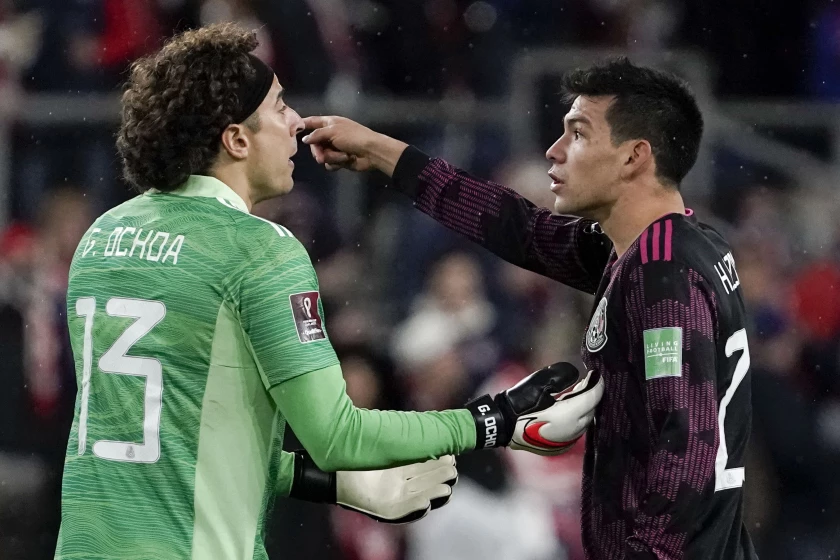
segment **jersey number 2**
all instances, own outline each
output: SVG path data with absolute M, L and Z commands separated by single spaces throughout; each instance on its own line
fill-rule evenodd
M 725 348 L 726 357 L 730 357 L 736 352 L 741 351 L 733 375 L 730 385 L 727 389 L 721 401 L 718 419 L 720 439 L 715 462 L 715 491 L 742 487 L 745 477 L 744 467 L 726 468 L 728 457 L 724 427 L 727 407 L 739 385 L 745 377 L 750 365 L 750 358 L 746 330 L 742 329 L 733 334 L 727 341 Z
M 159 434 L 162 406 L 162 370 L 160 362 L 155 358 L 127 356 L 129 349 L 163 319 L 166 313 L 166 308 L 163 302 L 113 297 L 106 303 L 106 312 L 112 317 L 132 317 L 136 319 L 101 357 L 98 363 L 99 369 L 106 373 L 145 377 L 143 432 L 143 443 L 102 440 L 95 442 L 92 449 L 95 456 L 110 460 L 126 462 L 153 463 L 160 458 L 160 443 Z M 92 335 L 96 301 L 94 297 L 83 297 L 76 301 L 76 315 L 85 318 L 83 342 L 83 369 L 78 436 L 78 455 L 84 455 L 86 447 L 89 397 L 93 357 Z

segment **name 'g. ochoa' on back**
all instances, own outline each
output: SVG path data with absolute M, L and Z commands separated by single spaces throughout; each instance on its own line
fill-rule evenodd
M 184 235 L 174 235 L 166 231 L 145 230 L 140 228 L 117 226 L 108 235 L 102 255 L 106 257 L 133 257 L 155 262 L 177 264 L 179 254 L 185 239 Z M 92 229 L 82 253 L 81 257 L 93 256 L 97 254 L 97 241 L 101 241 L 104 235 L 96 235 L 103 231 L 99 228 Z M 133 239 L 130 244 L 128 240 L 123 241 L 126 236 Z

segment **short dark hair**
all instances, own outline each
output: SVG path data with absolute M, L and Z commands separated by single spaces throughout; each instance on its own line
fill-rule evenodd
M 125 178 L 140 192 L 155 188 L 164 191 L 173 190 L 186 181 L 190 174 L 207 174 L 218 156 L 221 132 L 232 123 L 240 108 L 235 86 L 244 79 L 251 79 L 255 73 L 247 55 L 258 46 L 256 33 L 226 22 L 188 31 L 172 37 L 158 52 L 133 62 L 122 99 L 121 125 L 117 137 L 117 147 L 122 160 Z M 258 119 L 248 118 L 244 124 L 259 128 Z
M 619 57 L 589 68 L 575 70 L 565 75 L 561 84 L 566 102 L 572 102 L 577 96 L 616 96 L 605 116 L 611 130 L 611 141 L 616 145 L 631 139 L 645 139 L 650 143 L 656 166 L 657 176 L 664 184 L 677 188 L 696 161 L 703 130 L 703 118 L 695 97 L 686 83 L 675 75 L 650 68 L 633 65 L 626 57 Z

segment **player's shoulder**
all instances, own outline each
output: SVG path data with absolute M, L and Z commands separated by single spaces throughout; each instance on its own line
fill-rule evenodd
M 661 217 L 644 230 L 631 250 L 625 272 L 631 283 L 641 283 L 650 296 L 689 298 L 691 290 L 698 288 L 705 292 L 718 294 L 732 292 L 726 290 L 727 286 L 723 279 L 729 274 L 736 275 L 731 250 L 723 236 L 712 227 L 700 221 L 690 210 L 687 214 L 674 213 Z M 737 286 L 737 281 L 732 279 L 731 286 Z
M 289 228 L 283 225 L 253 214 L 243 211 L 231 206 L 223 199 L 219 199 L 220 204 L 226 205 L 234 224 L 236 232 L 236 242 L 240 249 L 249 254 L 283 254 L 292 255 L 306 252 L 305 248 Z
M 144 214 L 147 210 L 144 207 L 145 198 L 143 194 L 138 195 L 107 210 L 100 215 L 93 223 L 91 227 L 105 225 L 111 223 L 117 223 L 123 220 Z
M 685 214 L 674 213 L 664 216 L 652 223 L 639 237 L 636 258 L 639 264 L 646 268 L 688 268 L 705 277 L 714 274 L 714 265 L 731 252 L 729 245 L 720 233 L 712 227 L 698 220 L 692 211 Z
M 301 245 L 290 229 L 280 224 L 259 216 L 242 211 L 238 209 L 229 207 L 228 210 L 235 224 L 237 231 L 248 237 L 249 239 L 271 245 Z M 226 204 L 226 200 L 220 199 L 222 204 Z

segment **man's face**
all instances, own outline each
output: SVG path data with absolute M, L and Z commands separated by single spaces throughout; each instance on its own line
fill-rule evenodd
M 288 193 L 293 187 L 292 173 L 294 165 L 290 158 L 297 152 L 297 134 L 304 129 L 302 120 L 298 113 L 286 105 L 283 99 L 283 89 L 275 77 L 271 88 L 256 112 L 259 122 L 258 132 L 247 131 L 252 143 L 248 155 L 248 170 L 250 186 L 253 190 L 252 199 L 253 203 Z
M 578 96 L 564 120 L 564 134 L 546 151 L 546 157 L 552 164 L 549 174 L 552 179 L 551 191 L 555 193 L 554 209 L 557 213 L 574 215 L 601 220 L 604 209 L 608 209 L 616 199 L 622 163 L 621 151 L 611 142 L 610 131 L 605 115 L 612 101 L 612 96 L 587 97 Z

